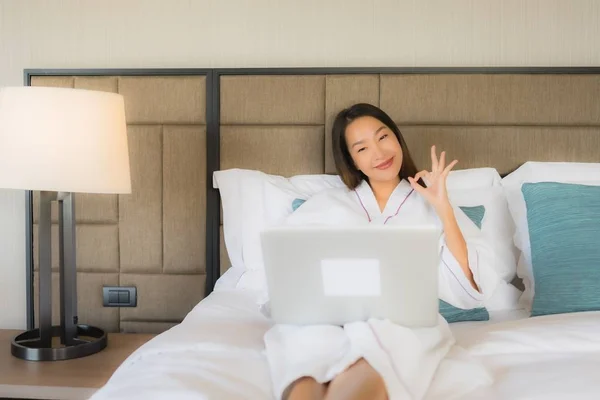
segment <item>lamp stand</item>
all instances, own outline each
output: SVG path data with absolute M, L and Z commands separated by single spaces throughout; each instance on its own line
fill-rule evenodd
M 31 361 L 56 361 L 84 357 L 99 352 L 107 346 L 107 335 L 102 329 L 86 325 L 78 325 L 77 308 L 76 240 L 75 235 L 75 199 L 72 193 L 41 191 L 40 196 L 39 231 L 39 328 L 27 331 L 15 337 L 11 345 L 12 356 Z M 51 205 L 52 201 L 58 201 L 59 209 L 60 307 L 60 326 L 52 326 L 52 296 Z M 52 340 L 60 337 L 60 344 Z

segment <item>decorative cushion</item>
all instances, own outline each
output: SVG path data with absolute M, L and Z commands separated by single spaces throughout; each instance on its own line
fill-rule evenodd
M 523 183 L 522 190 L 527 210 L 527 219 L 531 249 L 531 257 L 535 288 L 531 312 L 532 316 L 583 311 L 600 310 L 600 187 L 577 184 L 551 182 Z

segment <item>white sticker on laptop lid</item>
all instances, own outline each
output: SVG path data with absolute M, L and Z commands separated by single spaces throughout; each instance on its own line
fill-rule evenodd
M 339 297 L 354 296 L 381 296 L 380 267 L 379 260 L 375 259 L 326 259 L 321 261 L 321 271 L 325 296 Z

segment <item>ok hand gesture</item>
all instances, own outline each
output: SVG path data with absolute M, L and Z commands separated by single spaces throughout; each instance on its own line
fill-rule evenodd
M 445 151 L 442 151 L 438 160 L 435 145 L 431 147 L 431 158 L 432 164 L 431 171 L 424 170 L 417 173 L 414 178 L 410 176 L 408 179 L 413 189 L 423 196 L 435 209 L 439 213 L 450 206 L 447 193 L 446 184 L 446 180 L 449 173 L 458 161 L 456 159 L 446 166 Z M 422 186 L 417 182 L 421 177 L 428 187 Z

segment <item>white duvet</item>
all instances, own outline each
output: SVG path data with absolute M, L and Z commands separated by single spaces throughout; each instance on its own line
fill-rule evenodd
M 272 387 L 264 347 L 264 335 L 272 325 L 256 306 L 257 293 L 249 291 L 222 289 L 214 292 L 195 307 L 181 324 L 156 337 L 133 353 L 117 370 L 107 384 L 93 396 L 93 400 L 108 399 L 272 399 Z M 426 399 L 430 400 L 453 399 L 600 399 L 600 312 L 587 312 L 510 320 L 451 324 L 451 328 L 458 344 L 487 367 L 493 379 L 491 384 L 463 396 L 456 395 L 465 391 L 459 382 L 436 382 L 437 376 L 453 376 L 442 371 L 450 365 L 442 363 Z

